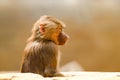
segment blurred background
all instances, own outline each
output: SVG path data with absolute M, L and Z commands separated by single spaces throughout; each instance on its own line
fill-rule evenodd
M 64 30 L 70 37 L 69 41 L 68 42 L 65 46 L 61 46 L 60 48 L 62 53 L 60 66 L 61 65 L 63 71 L 68 71 L 72 70 L 81 71 L 120 71 L 120 0 L 0 0 L 0 71 L 19 71 L 21 61 L 27 38 L 31 35 L 31 30 L 33 26 L 34 23 L 43 15 L 51 15 L 56 17 L 63 21 L 67 26 Z

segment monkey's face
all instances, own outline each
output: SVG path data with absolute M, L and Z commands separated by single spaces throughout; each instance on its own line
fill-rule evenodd
M 45 39 L 52 40 L 52 41 L 56 43 L 54 44 L 60 45 L 64 45 L 69 37 L 68 35 L 64 33 L 62 29 L 64 28 L 64 24 L 59 20 L 53 17 L 49 16 L 43 16 L 35 23 L 35 27 L 38 27 L 39 25 L 40 37 L 40 38 Z
M 54 32 L 53 33 L 51 39 L 52 40 L 58 45 L 64 45 L 68 39 L 69 37 L 63 30 L 62 32 L 62 28 L 58 28 L 54 30 L 56 31 Z

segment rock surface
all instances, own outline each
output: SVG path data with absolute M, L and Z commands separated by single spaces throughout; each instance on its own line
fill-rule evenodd
M 29 73 L 16 73 L 10 72 L 6 72 L 4 73 L 0 73 L 0 80 L 120 80 L 120 72 L 61 72 L 66 76 L 64 77 L 50 77 L 52 78 L 49 77 L 45 78 L 37 74 Z

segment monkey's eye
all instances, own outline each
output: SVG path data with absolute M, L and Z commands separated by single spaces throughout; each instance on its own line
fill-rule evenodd
M 56 29 L 56 33 L 59 34 L 61 31 L 62 33 L 62 28 L 61 27 L 57 27 Z
M 62 28 L 60 27 L 55 28 L 62 31 Z

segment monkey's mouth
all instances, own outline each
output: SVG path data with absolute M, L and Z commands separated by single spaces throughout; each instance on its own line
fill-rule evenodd
M 67 41 L 68 38 L 69 40 L 69 36 L 65 34 L 60 33 L 59 38 L 58 36 L 58 40 L 59 44 L 57 45 L 64 45 Z

